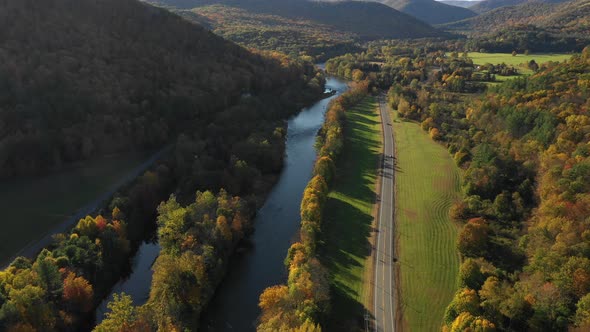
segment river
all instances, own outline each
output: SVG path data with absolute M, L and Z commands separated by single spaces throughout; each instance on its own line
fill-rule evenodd
M 303 191 L 310 178 L 316 155 L 314 145 L 317 133 L 324 120 L 324 116 L 328 103 L 334 98 L 347 90 L 348 86 L 346 82 L 329 76 L 326 83 L 326 91 L 332 90 L 337 93 L 303 110 L 288 122 L 285 166 L 277 183 L 269 195 L 264 205 L 258 212 L 254 222 L 255 232 L 248 240 L 249 244 L 248 248 L 236 254 L 231 258 L 227 275 L 219 287 L 215 296 L 202 316 L 201 331 L 254 331 L 257 319 L 260 313 L 258 306 L 259 296 L 266 287 L 286 282 L 287 272 L 283 262 L 291 243 L 297 239 L 300 222 L 299 209 Z M 141 305 L 148 300 L 151 281 L 151 266 L 159 251 L 159 245 L 152 243 L 143 243 L 134 259 L 133 271 L 129 278 L 118 283 L 113 289 L 113 293 L 124 292 L 133 296 L 135 305 Z M 107 304 L 104 300 L 97 311 L 97 323 L 102 321 Z M 112 293 L 107 299 L 112 299 Z
M 233 256 L 229 270 L 208 308 L 203 314 L 202 331 L 254 331 L 260 311 L 258 307 L 259 296 L 266 287 L 286 282 L 287 271 L 283 263 L 289 247 L 297 237 L 300 226 L 299 212 L 303 191 L 310 178 L 316 155 L 314 145 L 317 133 L 323 123 L 325 111 L 330 100 L 348 89 L 347 83 L 341 80 L 329 77 L 325 88 L 336 91 L 335 95 L 320 101 L 310 107 L 303 110 L 289 121 L 286 146 L 286 163 L 279 180 L 273 189 L 263 207 L 259 210 L 254 224 L 255 232 L 250 238 L 251 247 L 246 251 Z

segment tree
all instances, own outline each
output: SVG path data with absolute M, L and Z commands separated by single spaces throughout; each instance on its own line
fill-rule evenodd
M 468 222 L 459 233 L 457 244 L 458 249 L 462 255 L 469 257 L 475 257 L 486 253 L 489 234 L 490 231 L 488 226 L 484 219 L 480 218 L 475 218 L 468 221 Z
M 107 304 L 107 307 L 110 311 L 106 313 L 105 318 L 102 322 L 93 329 L 94 332 L 114 332 L 130 330 L 133 326 L 137 319 L 137 310 L 135 306 L 133 306 L 133 302 L 130 296 L 123 293 L 119 294 L 113 294 L 113 300 Z
M 45 248 L 44 250 L 38 257 L 36 261 L 33 265 L 32 269 L 36 275 L 39 279 L 41 284 L 46 292 L 46 295 L 51 298 L 55 298 L 61 295 L 62 287 L 62 281 L 60 272 L 55 261 L 51 256 L 51 252 L 47 251 Z
M 87 280 L 82 277 L 77 277 L 73 272 L 68 272 L 63 284 L 63 299 L 68 305 L 71 311 L 87 312 L 92 309 L 93 299 L 93 289 Z
M 479 290 L 485 280 L 485 275 L 481 271 L 480 265 L 473 259 L 469 258 L 465 259 L 460 267 L 458 279 L 459 287 L 462 288 L 466 287 L 475 290 Z

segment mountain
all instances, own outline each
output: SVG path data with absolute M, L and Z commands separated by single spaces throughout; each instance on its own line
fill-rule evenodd
M 515 6 L 510 6 L 498 8 L 484 13 L 475 17 L 464 20 L 443 25 L 442 27 L 449 30 L 462 31 L 471 34 L 485 34 L 491 32 L 518 26 L 530 25 L 535 27 L 542 28 L 548 32 L 554 34 L 577 37 L 588 37 L 588 31 L 590 31 L 590 0 L 576 0 L 562 3 L 534 2 L 530 2 Z
M 271 60 L 253 53 L 165 10 L 132 0 L 2 0 L 0 4 L 0 150 L 0 177 L 40 173 L 95 156 L 144 149 L 156 149 L 175 140 L 179 132 L 204 130 L 218 112 L 232 105 L 243 93 L 280 95 L 287 84 L 298 82 L 303 75 L 302 71 L 282 69 L 282 59 Z
M 445 35 L 427 24 L 387 6 L 373 2 L 342 1 L 332 2 L 324 2 L 300 0 L 284 0 L 280 1 L 274 0 L 146 0 L 152 3 L 178 9 L 192 9 L 212 5 L 222 5 L 242 9 L 254 14 L 263 14 L 279 16 L 284 18 L 310 21 L 345 32 L 354 34 L 360 39 L 437 37 Z
M 454 6 L 432 0 L 375 0 L 381 3 L 405 13 L 413 16 L 421 20 L 430 24 L 439 24 L 457 21 L 472 17 L 476 15 L 476 13 L 469 9 Z
M 440 2 L 448 5 L 466 8 L 469 8 L 475 5 L 480 2 L 482 1 L 480 0 L 471 1 L 463 0 L 440 0 L 437 2 Z
M 469 8 L 475 12 L 481 14 L 492 10 L 498 8 L 509 6 L 514 6 L 529 3 L 560 3 L 568 0 L 484 0 L 473 6 Z

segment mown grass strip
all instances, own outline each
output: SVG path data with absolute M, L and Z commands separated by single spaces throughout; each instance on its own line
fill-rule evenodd
M 324 211 L 325 221 L 322 231 L 321 262 L 329 269 L 331 286 L 331 316 L 324 326 L 329 331 L 353 330 L 356 326 L 362 327 L 365 304 L 368 289 L 365 282 L 366 269 L 370 267 L 369 259 L 371 252 L 370 238 L 373 219 L 372 212 L 374 207 L 378 160 L 381 152 L 381 125 L 380 118 L 376 110 L 377 104 L 375 98 L 367 97 L 364 101 L 346 113 L 345 141 L 342 153 L 336 164 L 338 165 L 337 174 Z
M 451 300 L 456 289 L 456 279 L 459 266 L 459 258 L 455 245 L 458 228 L 449 218 L 448 211 L 453 201 L 459 197 L 460 179 L 460 172 L 444 147 L 431 140 L 418 124 L 401 120 L 397 117 L 393 124 L 396 148 L 396 203 L 395 222 L 397 229 L 399 266 L 401 273 L 401 285 L 403 317 L 408 331 L 436 331 L 440 329 L 445 308 Z

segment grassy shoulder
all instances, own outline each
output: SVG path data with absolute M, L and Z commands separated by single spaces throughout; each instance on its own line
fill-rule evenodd
M 402 292 L 401 307 L 403 313 L 404 323 L 409 331 L 433 331 L 440 330 L 445 309 L 453 297 L 456 287 L 456 281 L 460 260 L 455 246 L 458 228 L 450 219 L 448 212 L 451 205 L 460 195 L 460 173 L 449 154 L 443 147 L 430 139 L 417 123 L 403 121 L 394 114 L 394 130 L 396 153 L 396 201 L 395 222 L 397 229 L 397 245 Z
M 324 211 L 325 222 L 322 231 L 322 244 L 319 252 L 322 263 L 329 270 L 331 293 L 331 316 L 324 326 L 328 330 L 353 330 L 355 326 L 362 326 L 364 310 L 370 289 L 365 281 L 370 263 L 371 248 L 370 241 L 372 225 L 374 220 L 372 213 L 374 208 L 378 161 L 381 151 L 381 121 L 376 109 L 377 105 L 375 98 L 367 97 L 364 101 L 346 113 L 346 128 L 344 148 L 338 162 L 337 174 Z
M 94 200 L 102 194 L 108 191 L 127 176 L 129 172 L 146 160 L 150 155 L 139 153 L 133 153 L 112 157 L 106 157 L 89 161 L 66 170 L 43 177 L 30 177 L 5 181 L 0 187 L 0 199 L 3 203 L 4 226 L 4 232 L 0 233 L 0 262 L 7 263 L 9 259 L 27 244 L 40 239 L 62 222 L 81 208 Z

